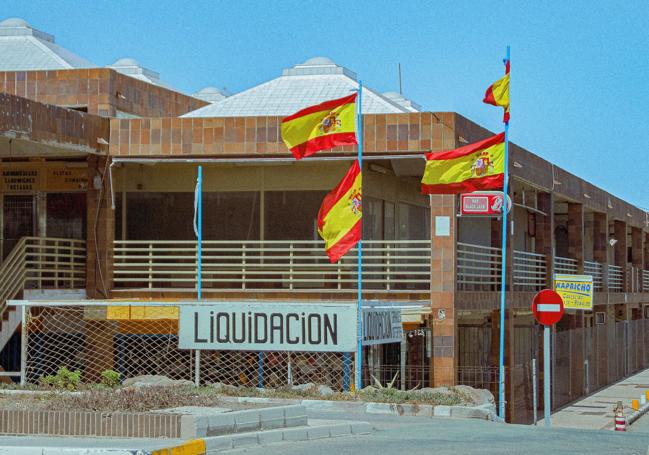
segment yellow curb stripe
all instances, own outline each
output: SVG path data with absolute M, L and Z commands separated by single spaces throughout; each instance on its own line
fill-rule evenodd
M 165 448 L 161 449 L 151 452 L 151 455 L 205 455 L 206 451 L 205 441 L 202 439 L 194 439 L 186 442 L 180 445 L 173 447 Z

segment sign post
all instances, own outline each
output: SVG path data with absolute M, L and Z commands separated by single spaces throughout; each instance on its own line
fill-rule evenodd
M 550 416 L 551 412 L 550 391 L 550 327 L 558 322 L 564 314 L 564 306 L 562 298 L 557 292 L 550 290 L 542 290 L 533 298 L 532 309 L 534 316 L 538 322 L 544 326 L 544 335 L 543 339 L 544 357 L 543 361 L 544 367 L 544 421 L 546 428 L 551 426 Z

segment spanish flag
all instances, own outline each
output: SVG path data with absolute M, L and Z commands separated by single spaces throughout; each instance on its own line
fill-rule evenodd
M 318 232 L 325 242 L 325 248 L 331 263 L 335 263 L 351 249 L 361 239 L 362 196 L 361 192 L 362 184 L 362 176 L 358 161 L 355 161 L 347 173 L 339 183 L 324 199 L 317 216 Z
M 321 150 L 328 149 L 336 146 L 357 144 L 356 133 L 356 93 L 343 98 L 327 101 L 317 105 L 309 107 L 283 119 L 281 125 L 281 133 L 283 141 L 297 159 L 312 155 Z
M 422 194 L 455 194 L 480 190 L 502 189 L 504 180 L 504 132 L 479 142 L 453 150 L 426 154 L 427 161 L 422 181 Z
M 501 106 L 505 109 L 503 122 L 508 123 L 510 114 L 509 113 L 510 99 L 509 95 L 510 73 L 510 64 L 507 60 L 505 64 L 506 68 L 506 72 L 504 77 L 495 82 L 486 90 L 483 102 L 489 104 L 496 106 Z

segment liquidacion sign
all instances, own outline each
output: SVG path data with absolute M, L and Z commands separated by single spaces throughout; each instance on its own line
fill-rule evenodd
M 403 335 L 401 316 L 401 310 L 398 308 L 363 308 L 363 345 L 374 345 L 401 342 Z
M 355 305 L 342 303 L 329 304 L 285 303 L 220 302 L 215 303 L 206 302 L 194 305 L 185 305 L 180 307 L 179 333 L 179 349 L 266 351 L 346 352 L 353 352 L 356 347 L 356 332 L 357 318 Z

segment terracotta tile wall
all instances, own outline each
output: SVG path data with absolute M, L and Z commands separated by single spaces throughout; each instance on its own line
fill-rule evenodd
M 140 116 L 154 117 L 169 116 L 178 116 L 206 105 L 204 101 L 118 73 L 113 70 L 105 68 L 88 69 L 38 71 L 0 72 L 0 91 L 48 104 L 70 106 L 87 106 L 89 113 L 104 116 L 115 116 L 117 110 Z
M 0 135 L 10 136 L 37 142 L 55 143 L 65 148 L 89 152 L 98 152 L 97 138 L 103 138 L 108 139 L 109 127 L 108 120 L 99 117 L 36 102 L 23 98 L 5 93 L 0 93 Z
M 237 117 L 233 118 L 169 118 L 147 119 L 111 119 L 110 154 L 116 156 L 216 156 L 220 155 L 235 156 L 291 156 L 281 139 L 280 132 L 281 117 Z M 454 136 L 451 126 L 454 113 L 416 113 L 408 114 L 364 115 L 364 154 L 378 153 L 385 154 L 407 152 L 422 152 L 452 148 L 454 144 Z M 342 146 L 321 154 L 356 154 L 356 146 Z

